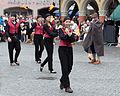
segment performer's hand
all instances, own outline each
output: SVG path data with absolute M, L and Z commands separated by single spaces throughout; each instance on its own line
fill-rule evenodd
M 52 27 L 50 23 L 47 24 L 49 25 L 47 26 Z
M 8 42 L 12 42 L 11 38 L 9 36 L 8 38 Z
M 72 35 L 72 31 L 71 33 L 67 27 L 65 30 L 65 32 L 70 36 Z
M 68 33 L 69 31 L 69 29 L 67 28 L 65 28 L 65 32 Z
M 70 32 L 66 33 L 70 36 L 72 35 L 72 32 Z

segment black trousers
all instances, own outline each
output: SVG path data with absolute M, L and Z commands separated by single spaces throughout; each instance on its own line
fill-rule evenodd
M 44 38 L 44 43 L 47 53 L 47 57 L 46 58 L 41 65 L 43 67 L 48 61 L 48 69 L 49 71 L 53 71 L 53 47 L 54 49 L 53 44 L 53 38 Z
M 13 37 L 11 37 L 12 41 L 13 42 L 8 42 L 8 49 L 9 53 L 10 63 L 13 63 L 15 61 L 16 63 L 21 50 L 21 45 L 19 40 Z M 14 61 L 13 58 L 13 52 L 15 48 L 15 52 L 16 50 Z
M 42 55 L 43 50 L 44 50 L 43 37 L 42 35 L 34 35 L 34 39 L 35 49 L 35 60 L 38 61 L 39 61 Z
M 91 46 L 90 47 L 90 49 L 92 54 L 96 54 L 95 48 L 93 42 Z
M 72 69 L 73 63 L 73 51 L 72 47 L 64 47 L 60 46 L 58 50 L 60 62 L 61 64 L 62 76 L 60 80 L 60 81 L 65 88 L 68 87 L 70 87 L 70 84 L 69 75 Z

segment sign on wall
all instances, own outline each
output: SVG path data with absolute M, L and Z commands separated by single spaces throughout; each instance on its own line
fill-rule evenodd
M 59 5 L 59 0 L 8 0 L 8 4 L 17 5 L 24 5 L 22 4 L 29 5 L 49 5 L 53 3 L 51 2 L 55 2 L 56 5 Z

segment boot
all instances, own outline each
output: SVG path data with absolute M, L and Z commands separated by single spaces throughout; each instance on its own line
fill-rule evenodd
M 93 64 L 97 64 L 95 65 L 101 64 L 101 61 L 100 60 L 96 60 Z
M 87 62 L 92 64 L 97 61 L 94 59 L 93 59 L 89 62 Z
M 43 68 L 40 64 L 40 70 L 42 73 L 43 69 Z
M 19 66 L 20 66 L 20 63 L 19 62 L 15 62 L 16 65 Z
M 50 71 L 50 73 L 54 74 L 58 73 L 54 71 Z
M 73 93 L 73 91 L 70 87 L 66 87 L 68 88 L 65 88 L 65 92 L 72 93 Z
M 63 83 L 60 83 L 60 89 L 63 90 L 64 88 L 65 87 L 61 84 Z

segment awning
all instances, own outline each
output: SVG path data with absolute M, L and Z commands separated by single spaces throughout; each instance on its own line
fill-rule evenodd
M 110 16 L 110 19 L 116 21 L 120 21 L 120 4 L 119 4 Z

